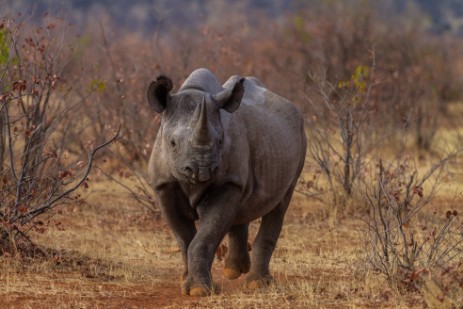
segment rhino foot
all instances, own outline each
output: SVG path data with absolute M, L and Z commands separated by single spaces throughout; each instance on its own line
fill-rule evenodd
M 203 297 L 212 295 L 216 295 L 220 294 L 220 288 L 216 285 L 214 283 L 212 287 L 197 287 L 191 288 L 188 295 L 195 297 Z
M 184 280 L 182 284 L 182 294 L 197 297 L 203 297 L 221 293 L 220 292 L 220 288 L 214 283 L 213 282 L 211 286 L 206 285 L 190 284 L 190 280 Z
M 228 268 L 224 268 L 223 273 L 226 278 L 230 280 L 233 280 L 239 278 L 241 276 L 242 272 L 236 269 Z
M 227 256 L 227 257 L 225 261 L 225 266 L 223 272 L 224 276 L 229 279 L 232 280 L 239 278 L 241 275 L 249 272 L 251 264 L 248 252 L 245 252 L 247 253 L 243 255 L 238 257 L 233 257 Z
M 228 265 L 232 263 L 226 263 L 223 272 L 224 276 L 229 279 L 232 280 L 239 278 L 241 274 L 248 273 L 250 268 L 250 263 L 249 261 L 245 261 L 245 262 L 240 264 L 239 266 L 237 265 Z
M 246 287 L 249 289 L 254 290 L 268 287 L 268 286 L 274 282 L 274 280 L 270 275 L 263 277 L 258 275 L 252 274 L 251 274 L 247 276 L 246 281 Z

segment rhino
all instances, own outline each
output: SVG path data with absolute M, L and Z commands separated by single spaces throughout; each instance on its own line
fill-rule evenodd
M 203 296 L 219 293 L 219 287 L 212 281 L 211 269 L 216 250 L 226 235 L 228 235 L 228 251 L 224 261 L 224 275 L 229 279 L 235 279 L 247 272 L 246 285 L 250 290 L 267 286 L 274 281 L 269 270 L 269 263 L 279 237 L 287 209 L 305 160 L 307 142 L 302 114 L 291 102 L 269 90 L 255 77 L 232 76 L 222 85 L 210 70 L 202 68 L 192 72 L 175 94 L 171 93 L 173 82 L 169 77 L 161 75 L 149 85 L 147 94 L 148 102 L 154 111 L 161 114 L 161 124 L 155 139 L 149 163 L 149 175 L 162 215 L 174 233 L 183 258 L 184 270 L 181 279 L 182 295 Z M 261 223 L 250 254 L 248 248 L 248 227 L 250 222 L 260 218 Z

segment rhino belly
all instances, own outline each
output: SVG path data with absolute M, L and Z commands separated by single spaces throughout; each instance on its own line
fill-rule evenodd
M 277 206 L 282 201 L 284 197 L 293 185 L 297 178 L 297 175 L 292 176 L 289 174 L 283 176 L 280 178 L 259 180 L 255 181 L 252 190 L 248 193 L 248 197 L 242 201 L 237 213 L 235 224 L 241 224 L 250 222 L 264 216 Z

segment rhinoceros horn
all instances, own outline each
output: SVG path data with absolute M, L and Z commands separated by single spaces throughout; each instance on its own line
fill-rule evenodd
M 209 133 L 209 126 L 207 114 L 207 108 L 205 99 L 204 97 L 202 101 L 196 108 L 193 117 L 193 123 L 195 127 L 193 135 L 193 142 L 195 145 L 204 146 L 210 145 L 211 141 Z

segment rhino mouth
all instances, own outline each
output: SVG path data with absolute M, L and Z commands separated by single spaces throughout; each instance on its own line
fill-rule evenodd
M 198 171 L 199 172 L 195 175 L 193 175 L 193 179 L 197 180 L 199 182 L 205 182 L 211 179 L 212 177 L 212 171 L 208 168 L 199 168 Z
M 188 182 L 193 184 L 206 182 L 211 180 L 217 169 L 217 167 L 211 168 L 213 167 L 207 166 L 199 166 L 194 168 L 192 167 L 187 167 L 185 170 L 184 176 L 185 176 Z

